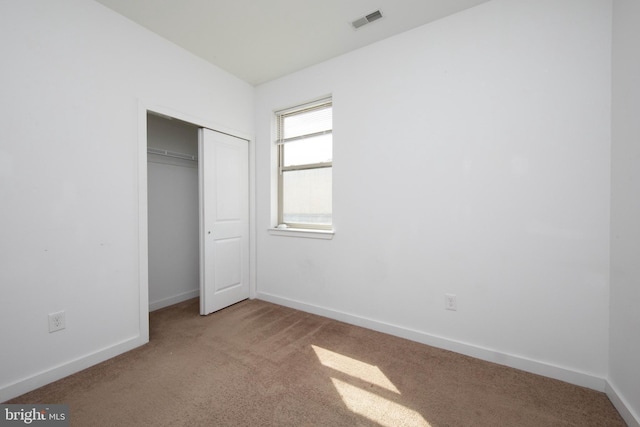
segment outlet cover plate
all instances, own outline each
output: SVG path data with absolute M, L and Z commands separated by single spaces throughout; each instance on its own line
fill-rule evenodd
M 53 313 L 48 314 L 49 323 L 49 331 L 50 333 L 61 330 L 66 328 L 66 324 L 65 313 L 64 311 Z
M 457 311 L 457 302 L 456 295 L 454 294 L 445 294 L 445 308 L 446 310 Z

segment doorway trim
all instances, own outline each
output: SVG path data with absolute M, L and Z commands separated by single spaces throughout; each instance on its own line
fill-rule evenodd
M 150 113 L 172 119 L 177 119 L 202 128 L 206 128 L 230 135 L 247 141 L 249 150 L 249 296 L 252 300 L 257 294 L 256 265 L 256 222 L 255 189 L 255 140 L 253 136 L 221 125 L 213 121 L 208 120 L 164 106 L 138 100 L 138 144 L 137 148 L 138 180 L 138 272 L 139 294 L 139 331 L 140 337 L 145 343 L 149 341 L 149 299 L 148 284 L 149 278 L 148 267 L 149 263 L 148 254 L 148 204 L 147 159 L 147 114 Z

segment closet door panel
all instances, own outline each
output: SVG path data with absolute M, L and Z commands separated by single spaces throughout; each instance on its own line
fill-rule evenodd
M 201 129 L 199 134 L 200 184 L 200 239 L 201 245 L 200 258 L 201 314 L 205 315 L 245 299 L 249 297 L 249 198 L 248 165 L 248 141 L 207 129 Z

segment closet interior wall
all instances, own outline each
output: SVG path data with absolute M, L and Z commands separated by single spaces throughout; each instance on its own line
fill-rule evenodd
M 149 312 L 195 297 L 199 296 L 198 185 L 198 128 L 191 124 L 158 116 L 150 113 L 147 117 L 148 201 L 149 292 Z

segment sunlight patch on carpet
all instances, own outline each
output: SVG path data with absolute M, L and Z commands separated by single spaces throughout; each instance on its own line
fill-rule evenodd
M 399 427 L 403 426 L 420 427 L 431 427 L 421 414 L 394 401 L 331 376 L 332 382 L 342 400 L 350 411 L 386 427 Z M 396 394 L 399 400 L 401 393 L 397 388 L 378 367 L 312 344 L 314 351 L 322 365 L 351 377 Z
M 311 345 L 322 365 L 331 368 L 375 385 L 395 393 L 400 394 L 400 392 L 395 386 L 384 374 L 377 366 L 371 365 L 357 360 L 317 346 Z
M 390 400 L 359 388 L 337 379 L 331 377 L 331 380 L 349 410 L 381 425 L 387 427 L 399 427 L 403 426 L 422 427 L 431 427 L 429 423 L 417 412 Z

